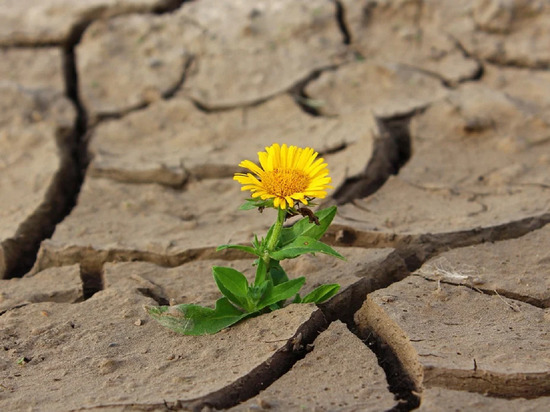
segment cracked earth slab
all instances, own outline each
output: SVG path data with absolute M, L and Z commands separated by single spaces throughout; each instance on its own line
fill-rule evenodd
M 245 159 L 256 161 L 257 153 L 277 140 L 283 143 L 312 147 L 322 155 L 331 166 L 332 185 L 337 188 L 349 177 L 361 173 L 372 157 L 375 135 L 379 132 L 374 118 L 369 111 L 360 111 L 337 118 L 313 117 L 303 112 L 288 95 L 282 95 L 257 106 L 214 113 L 206 113 L 198 109 L 188 99 L 178 98 L 154 103 L 145 109 L 131 113 L 123 118 L 104 121 L 96 127 L 91 140 L 90 151 L 93 160 L 90 166 L 90 174 L 133 183 L 153 182 L 171 186 L 180 186 L 190 179 L 227 178 L 240 171 L 238 164 Z M 155 138 L 155 145 L 151 145 L 151 138 Z
M 0 399 L 3 409 L 16 410 L 38 407 L 45 411 L 62 411 L 112 405 L 117 406 L 140 404 L 161 407 L 165 404 L 204 402 L 210 395 L 213 404 L 222 397 L 240 397 L 239 391 L 231 387 L 237 382 L 252 387 L 268 377 L 271 369 L 277 369 L 284 353 L 294 350 L 288 341 L 301 331 L 307 343 L 323 326 L 322 315 L 313 305 L 292 305 L 279 311 L 243 322 L 237 326 L 213 336 L 185 337 L 172 332 L 146 317 L 142 305 L 156 305 L 153 300 L 139 293 L 110 288 L 95 294 L 92 298 L 78 304 L 38 303 L 11 310 L 0 317 L 2 341 L 4 346 L 1 362 L 4 371 Z
M 39 302 L 65 302 L 72 303 L 83 300 L 83 288 L 80 276 L 80 269 L 78 265 L 47 269 L 31 277 L 16 278 L 7 280 L 0 280 L 0 314 L 15 308 Z
M 80 24 L 93 20 L 126 13 L 145 12 L 152 11 L 156 8 L 163 8 L 175 2 L 168 0 L 83 0 L 76 2 L 68 0 L 48 0 L 37 3 L 32 0 L 8 0 L 3 2 L 0 14 L 0 45 L 4 46 L 19 45 L 37 45 L 60 44 L 69 42 L 73 29 Z
M 341 231 L 358 232 L 352 237 L 364 237 L 372 243 L 389 244 L 394 240 L 416 237 L 426 234 L 447 235 L 450 241 L 453 237 L 453 233 L 463 235 L 459 240 L 465 240 L 469 235 L 474 235 L 484 229 L 489 229 L 508 225 L 507 236 L 513 236 L 517 229 L 524 224 L 531 222 L 539 227 L 548 221 L 548 201 L 544 196 L 548 191 L 530 187 L 514 190 L 507 193 L 500 193 L 484 196 L 482 204 L 469 194 L 457 193 L 449 189 L 429 190 L 412 185 L 397 177 L 389 179 L 380 191 L 368 198 L 356 200 L 351 204 L 340 206 L 335 223 L 341 226 Z M 351 238 L 351 244 L 360 245 Z M 442 236 L 440 240 L 446 241 Z
M 312 410 L 352 410 L 387 411 L 396 404 L 392 393 L 388 390 L 384 372 L 378 365 L 376 357 L 361 340 L 351 333 L 343 323 L 336 321 L 317 337 L 313 344 L 313 350 L 307 354 L 305 358 L 297 362 L 289 372 L 255 397 L 230 410 L 235 411 L 268 410 L 279 411 L 298 410 L 305 407 Z
M 333 115 L 368 109 L 375 115 L 379 117 L 392 117 L 406 114 L 425 107 L 431 102 L 445 96 L 447 91 L 439 80 L 420 71 L 394 63 L 385 63 L 368 60 L 354 62 L 343 66 L 334 71 L 323 72 L 319 78 L 309 83 L 305 90 L 306 95 L 315 103 L 320 113 L 327 115 Z
M 458 7 L 451 1 L 430 1 L 416 0 L 412 1 L 390 0 L 379 1 L 365 0 L 341 0 L 344 9 L 345 19 L 351 38 L 351 45 L 362 57 L 412 66 L 450 85 L 454 85 L 477 76 L 480 70 L 479 63 L 474 59 L 465 55 L 455 40 L 447 34 L 447 25 L 452 24 L 462 28 L 463 1 Z
M 342 52 L 341 35 L 335 17 L 336 11 L 333 3 L 324 0 L 306 1 L 283 0 L 273 4 L 248 0 L 219 4 L 214 0 L 186 3 L 174 13 L 157 16 L 136 15 L 95 22 L 86 32 L 77 49 L 79 71 L 81 75 L 81 93 L 84 104 L 92 116 L 121 112 L 144 105 L 164 95 L 174 93 L 183 79 L 186 63 L 192 57 L 194 63 L 187 74 L 180 92 L 207 108 L 226 108 L 258 102 L 288 89 L 315 71 L 339 62 Z
M 550 164 L 550 142 L 547 137 L 548 122 L 537 113 L 528 113 L 517 100 L 510 99 L 502 92 L 478 84 L 465 84 L 444 98 L 431 104 L 428 109 L 412 118 L 410 127 L 413 155 L 407 164 L 377 192 L 368 198 L 357 200 L 340 208 L 338 222 L 366 230 L 385 232 L 416 234 L 474 230 L 475 228 L 493 226 L 528 218 L 547 215 L 550 208 L 550 195 L 547 169 Z M 461 158 L 457 162 L 457 152 Z
M 472 192 L 481 194 L 507 190 L 505 185 L 528 186 L 539 186 L 543 188 L 550 184 L 547 168 L 550 164 L 550 141 L 548 137 L 549 122 L 539 112 L 527 109 L 521 101 L 509 97 L 505 92 L 492 89 L 482 84 L 465 84 L 440 101 L 435 103 L 422 114 L 411 120 L 411 136 L 416 154 L 400 172 L 400 176 L 413 183 L 427 188 L 450 187 L 465 188 Z M 459 150 L 461 154 L 459 162 L 452 162 Z
M 547 355 L 550 348 L 548 311 L 500 296 L 483 294 L 469 288 L 430 281 L 417 276 L 413 276 L 369 295 L 362 308 L 355 315 L 356 322 L 363 333 L 374 332 L 391 347 L 418 389 L 436 387 L 471 391 L 509 397 L 536 397 L 550 394 L 550 360 Z
M 421 404 L 419 408 L 414 410 L 420 412 L 442 412 L 450 410 L 457 411 L 465 411 L 481 410 L 489 412 L 533 412 L 546 410 L 550 405 L 550 397 L 544 397 L 532 399 L 500 399 L 470 392 L 437 388 L 423 390 Z
M 0 77 L 2 81 L 17 84 L 21 86 L 25 89 L 38 90 L 49 90 L 63 95 L 65 87 L 63 79 L 62 52 L 61 48 L 49 47 L 39 49 L 27 48 L 0 48 Z
M 455 249 L 444 253 L 426 263 L 415 273 L 428 279 L 469 286 L 488 292 L 495 292 L 502 295 L 526 302 L 536 306 L 546 308 L 550 307 L 550 255 L 547 249 L 541 246 L 550 243 L 550 227 L 546 226 L 516 239 Z
M 76 47 L 77 69 L 80 76 L 79 89 L 82 102 L 93 122 L 98 115 L 104 115 L 123 113 L 160 99 L 175 90 L 182 81 L 187 67 L 191 60 L 191 52 L 182 44 L 173 40 L 187 33 L 190 38 L 198 37 L 201 31 L 196 26 L 182 22 L 167 25 L 166 21 L 173 18 L 171 14 L 163 15 L 134 14 L 111 19 L 95 21 L 85 32 L 81 41 Z
M 460 24 L 453 24 L 448 26 L 448 33 L 460 41 L 463 46 L 470 54 L 482 59 L 498 64 L 537 68 L 547 68 L 550 63 L 550 52 L 548 46 L 548 39 L 550 35 L 550 6 L 544 1 L 510 1 L 488 0 L 475 0 L 466 2 L 463 6 L 463 17 Z
M 174 266 L 190 260 L 204 253 L 214 253 L 214 248 L 225 243 L 250 243 L 254 233 L 265 233 L 273 220 L 268 213 L 261 214 L 254 211 L 237 211 L 242 200 L 234 195 L 237 183 L 229 179 L 214 179 L 191 183 L 185 190 L 176 190 L 153 184 L 136 185 L 120 183 L 102 178 L 87 178 L 82 186 L 78 203 L 69 216 L 57 226 L 52 238 L 43 242 L 33 271 L 37 272 L 46 267 L 72 264 L 82 260 L 87 268 L 98 271 L 103 262 L 115 260 L 146 260 L 166 266 Z
M 68 153 L 61 148 L 64 144 L 68 146 L 76 114 L 70 102 L 62 96 L 56 88 L 60 86 L 61 73 L 57 70 L 52 69 L 45 72 L 53 74 L 51 88 L 39 88 L 46 85 L 47 79 L 36 82 L 36 74 L 29 70 L 21 76 L 8 71 L 7 76 L 9 80 L 1 84 L 0 145 L 2 149 L 0 156 L 0 184 L 2 191 L 0 203 L 0 277 L 21 275 L 32 265 L 38 244 L 53 225 L 61 213 L 74 180 Z M 28 54 L 4 52 L 4 57 L 8 58 L 8 62 L 20 63 L 28 58 Z M 53 56 L 46 52 L 36 56 L 39 60 L 43 59 L 50 61 Z M 27 78 L 24 74 L 29 74 L 29 83 L 24 82 Z M 5 70 L 10 66 L 3 64 Z
M 550 118 L 550 99 L 546 91 L 550 86 L 550 72 L 543 70 L 535 70 L 527 68 L 503 67 L 499 67 L 495 65 L 485 64 L 484 75 L 482 79 L 483 83 L 494 89 L 502 92 L 511 100 L 515 102 L 522 110 L 528 114 L 542 118 L 548 123 Z

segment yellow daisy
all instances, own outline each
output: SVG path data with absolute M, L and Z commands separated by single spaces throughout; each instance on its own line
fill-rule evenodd
M 242 190 L 251 190 L 253 198 L 272 199 L 274 207 L 284 209 L 288 206 L 293 208 L 295 200 L 307 205 L 307 198 L 325 198 L 331 180 L 327 166 L 323 158 L 317 159 L 318 153 L 311 148 L 300 148 L 293 146 L 274 144 L 266 148 L 266 152 L 258 152 L 260 167 L 248 159 L 243 161 L 238 166 L 248 169 L 256 175 L 249 173 L 236 173 L 234 179 L 243 185 Z

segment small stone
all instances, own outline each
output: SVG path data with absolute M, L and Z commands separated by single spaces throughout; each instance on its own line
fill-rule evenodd
M 381 301 L 385 303 L 389 303 L 393 302 L 398 298 L 395 296 L 389 295 L 385 295 L 380 297 Z

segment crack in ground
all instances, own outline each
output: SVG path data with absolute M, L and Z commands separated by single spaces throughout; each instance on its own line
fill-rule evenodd
M 155 264 L 162 267 L 171 268 L 180 266 L 193 261 L 219 259 L 230 261 L 235 260 L 250 258 L 250 255 L 245 252 L 227 249 L 218 252 L 215 247 L 206 247 L 191 249 L 187 249 L 177 254 L 171 255 L 167 255 L 153 252 L 121 249 L 98 250 L 92 247 L 86 247 L 74 246 L 63 249 L 63 255 L 56 252 L 50 253 L 46 247 L 40 250 L 37 262 L 30 273 L 35 274 L 48 268 L 55 267 L 67 266 L 75 264 L 81 264 L 85 272 L 91 274 L 92 277 L 97 277 L 105 263 L 118 262 L 146 262 Z
M 367 267 L 364 271 L 357 274 L 359 280 L 346 288 L 328 301 L 319 305 L 324 314 L 326 319 L 330 322 L 337 320 L 344 322 L 350 327 L 354 325 L 353 315 L 359 310 L 363 304 L 367 295 L 377 290 L 388 287 L 392 284 L 401 281 L 410 275 L 406 261 L 399 251 L 396 250 L 391 253 L 378 265 Z
M 96 293 L 104 289 L 103 275 L 102 271 L 97 271 L 87 267 L 84 265 L 80 265 L 80 277 L 82 282 L 83 292 L 83 300 L 86 300 L 90 298 Z
M 170 304 L 170 301 L 164 295 L 164 294 L 156 292 L 156 291 L 150 288 L 144 287 L 140 287 L 142 288 L 137 288 L 137 292 L 141 294 L 141 295 L 152 299 L 160 306 L 166 306 Z
M 478 59 L 470 58 L 476 61 L 477 67 L 476 71 L 472 75 L 468 76 L 461 77 L 455 80 L 449 80 L 444 77 L 444 75 L 438 73 L 424 68 L 409 64 L 405 63 L 398 63 L 401 67 L 432 77 L 440 81 L 443 86 L 449 89 L 456 89 L 460 85 L 467 82 L 475 81 L 479 81 L 482 77 L 484 73 L 484 68 L 481 62 Z
M 346 11 L 344 6 L 340 0 L 330 0 L 334 2 L 336 9 L 336 17 L 337 23 L 343 38 L 343 44 L 348 45 L 352 44 L 352 38 L 351 33 L 348 27 L 346 16 Z
M 465 59 L 471 59 L 475 61 L 478 65 L 478 69 L 471 78 L 460 79 L 459 83 L 470 81 L 478 81 L 482 79 L 485 73 L 485 68 L 483 62 L 483 60 L 472 54 L 468 51 L 460 41 L 460 40 L 453 36 L 448 34 L 448 38 L 454 43 L 456 48 L 460 51 Z
M 305 90 L 310 83 L 318 79 L 324 72 L 337 70 L 341 65 L 337 64 L 324 67 L 314 70 L 311 72 L 304 78 L 298 81 L 292 86 L 287 91 L 304 113 L 308 114 L 315 117 L 319 117 L 323 116 L 319 109 L 322 106 L 323 102 L 312 98 L 307 94 Z
M 537 62 L 530 64 L 524 63 L 520 61 L 512 60 L 503 61 L 496 58 L 489 57 L 483 60 L 494 65 L 498 67 L 507 68 L 528 69 L 538 71 L 550 71 L 550 62 Z
M 489 242 L 519 238 L 550 223 L 550 213 L 544 213 L 539 215 L 528 217 L 515 221 L 489 226 L 459 231 L 442 233 L 408 234 L 386 233 L 358 230 L 351 226 L 340 224 L 334 224 L 329 227 L 322 240 L 333 246 L 346 246 L 366 248 L 384 248 L 391 247 L 401 251 L 414 250 L 421 256 L 421 261 L 431 258 L 444 251 Z
M 411 273 L 418 269 L 428 260 L 443 252 L 456 248 L 469 246 L 489 242 L 519 238 L 550 223 L 550 212 L 541 215 L 490 227 L 440 234 L 401 235 L 389 233 L 359 231 L 350 226 L 332 225 L 322 239 L 326 243 L 332 246 L 370 248 L 395 248 L 389 257 L 377 270 L 386 273 L 381 279 L 361 280 L 359 284 L 339 294 L 343 296 L 339 302 L 346 302 L 347 311 L 353 314 L 360 306 L 357 300 L 378 288 L 385 287 L 404 278 L 405 271 Z M 228 249 L 216 252 L 216 247 L 205 247 L 186 250 L 174 255 L 168 255 L 151 252 L 121 249 L 99 250 L 89 247 L 74 246 L 64 249 L 62 255 L 56 251 L 50 252 L 47 247 L 41 249 L 39 258 L 31 272 L 35 274 L 47 268 L 81 264 L 87 277 L 97 278 L 105 263 L 114 262 L 148 262 L 163 267 L 176 267 L 193 261 L 217 259 L 229 261 L 250 258 L 248 254 L 241 251 Z M 331 307 L 326 309 L 335 315 L 326 314 L 329 319 L 341 319 L 345 317 L 341 309 Z M 102 284 L 96 280 L 94 284 Z
M 107 6 L 94 7 L 81 13 L 81 18 L 72 25 L 66 38 L 55 41 L 46 41 L 42 39 L 32 39 L 20 40 L 4 44 L 0 44 L 0 47 L 31 48 L 59 47 L 70 48 L 79 43 L 84 32 L 94 21 L 106 18 L 111 18 L 134 14 L 161 14 L 170 13 L 177 10 L 185 3 L 194 0 L 162 0 L 164 1 L 154 7 L 142 6 L 138 5 L 134 7 L 129 6 L 126 10 L 115 10 L 115 8 Z
M 195 0 L 164 0 L 164 2 L 154 7 L 151 11 L 154 14 L 160 15 L 161 14 L 165 14 L 173 12 L 177 10 L 182 7 L 184 3 L 186 3 L 194 1 Z
M 409 159 L 411 155 L 411 139 L 409 127 L 412 117 L 420 111 L 416 109 L 408 114 L 385 118 L 376 118 L 380 134 L 375 138 L 372 156 L 364 171 L 358 175 L 347 178 L 341 186 L 337 188 L 332 197 L 336 204 L 340 205 L 351 202 L 355 199 L 364 198 L 374 193 L 381 188 L 391 175 L 396 175 Z
M 462 283 L 456 283 L 448 280 L 440 279 L 433 279 L 419 273 L 415 276 L 419 276 L 428 281 L 440 283 L 458 287 L 460 286 L 468 288 L 483 295 L 492 296 L 504 297 L 510 300 L 524 303 L 542 309 L 550 308 L 550 299 L 544 300 L 534 298 L 528 295 L 524 295 L 507 290 L 497 289 L 490 289 L 474 285 L 476 284 Z M 510 303 L 503 300 L 512 310 L 519 311 L 519 310 L 514 303 Z
M 330 65 L 314 69 L 303 78 L 297 80 L 290 86 L 267 96 L 261 97 L 250 102 L 233 104 L 225 106 L 210 107 L 198 100 L 190 96 L 185 96 L 185 98 L 192 102 L 198 110 L 204 113 L 217 113 L 229 111 L 237 109 L 244 109 L 258 106 L 278 97 L 285 94 L 289 94 L 304 112 L 313 116 L 322 116 L 318 110 L 320 102 L 307 96 L 305 89 L 310 82 L 319 78 L 322 73 L 326 71 L 334 71 L 346 63 L 343 63 Z
M 61 164 L 47 193 L 44 200 L 37 210 L 21 225 L 16 234 L 16 240 L 10 239 L 5 251 L 5 278 L 21 277 L 31 269 L 36 261 L 41 242 L 53 235 L 56 225 L 62 221 L 71 211 L 76 203 L 87 165 L 86 156 L 86 145 L 84 138 L 87 128 L 87 114 L 80 101 L 78 94 L 78 79 L 76 68 L 74 49 L 88 23 L 83 23 L 74 26 L 68 38 L 75 43 L 68 42 L 62 49 L 62 63 L 65 88 L 65 96 L 72 102 L 77 114 L 72 130 L 68 131 L 57 131 L 57 144 L 61 159 Z
M 42 241 L 51 237 L 57 224 L 61 222 L 70 212 L 74 206 L 83 180 L 83 171 L 86 167 L 84 136 L 86 132 L 86 113 L 79 101 L 77 87 L 77 80 L 74 59 L 74 47 L 63 48 L 63 71 L 65 86 L 65 95 L 73 104 L 77 113 L 74 125 L 71 130 L 56 129 L 56 140 L 60 158 L 60 165 L 46 194 L 41 204 L 19 227 L 14 238 L 6 240 L 3 244 L 4 278 L 10 278 L 21 277 L 33 267 Z
M 497 57 L 480 58 L 476 54 L 469 51 L 459 39 L 451 35 L 449 35 L 460 51 L 467 57 L 476 60 L 481 67 L 483 69 L 483 61 L 487 62 L 499 67 L 504 67 L 545 71 L 550 70 L 550 62 L 537 62 L 529 64 L 513 59 L 502 60 Z M 472 80 L 480 80 L 485 72 L 482 70 L 478 78 Z
M 408 412 L 420 407 L 420 400 L 419 391 L 399 360 L 392 347 L 371 330 L 366 330 L 361 335 L 354 327 L 349 330 L 357 335 L 363 342 L 376 356 L 380 367 L 384 370 L 389 389 L 393 394 L 398 403 L 387 412 Z
M 302 110 L 307 113 L 314 116 L 322 116 L 317 109 L 321 103 L 314 99 L 309 98 L 306 94 L 304 90 L 311 81 L 316 80 L 324 71 L 333 71 L 337 69 L 345 63 L 341 63 L 315 69 L 303 78 L 296 81 L 293 85 L 267 96 L 260 97 L 252 101 L 241 103 L 232 104 L 225 106 L 210 107 L 194 97 L 186 95 L 182 96 L 193 104 L 196 109 L 206 114 L 215 113 L 221 113 L 239 109 L 244 109 L 256 107 L 261 105 L 284 94 L 290 94 Z M 184 65 L 184 69 L 181 77 L 178 83 L 160 95 L 163 100 L 169 100 L 177 96 L 187 77 L 200 57 L 193 55 L 189 55 Z M 117 119 L 121 119 L 130 114 L 145 109 L 153 103 L 148 102 L 144 102 L 134 106 L 114 112 L 106 113 L 98 113 L 95 117 L 94 125 L 106 120 Z
M 113 112 L 100 112 L 96 113 L 93 120 L 93 124 L 96 125 L 101 122 L 111 120 L 119 120 L 132 113 L 146 109 L 151 106 L 155 102 L 145 101 L 133 106 Z M 173 86 L 161 93 L 161 100 L 169 100 L 174 97 L 184 84 L 192 67 L 196 60 L 196 56 L 192 54 L 182 56 L 183 60 L 183 68 L 181 76 Z M 196 102 L 193 103 L 197 106 Z
M 356 335 L 377 357 L 379 366 L 384 370 L 389 389 L 393 394 L 398 403 L 390 411 L 400 412 L 409 411 L 418 407 L 420 400 L 417 394 L 418 389 L 414 385 L 413 381 L 405 371 L 391 347 L 371 332 L 364 336 L 360 334 L 354 320 L 354 315 L 362 306 L 367 295 L 377 290 L 385 288 L 396 282 L 403 280 L 410 275 L 406 258 L 400 251 L 395 250 L 378 266 L 369 268 L 361 275 L 363 277 L 327 302 L 319 305 L 328 321 L 331 322 L 337 319 L 345 323 L 350 331 Z
M 31 269 L 35 261 L 42 240 L 49 238 L 53 233 L 57 224 L 62 221 L 72 208 L 78 184 L 78 169 L 72 157 L 72 150 L 71 145 L 66 145 L 66 140 L 71 140 L 72 133 L 68 131 L 58 131 L 57 144 L 60 156 L 60 165 L 41 203 L 35 211 L 23 221 L 16 231 L 15 236 L 2 242 L 2 247 L 0 253 L 0 268 L 5 279 L 21 277 Z

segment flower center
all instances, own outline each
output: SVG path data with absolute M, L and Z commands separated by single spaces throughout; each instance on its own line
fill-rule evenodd
M 262 183 L 267 192 L 278 197 L 284 197 L 305 191 L 309 184 L 309 177 L 301 171 L 290 169 L 274 169 L 273 171 L 265 173 L 262 177 Z

